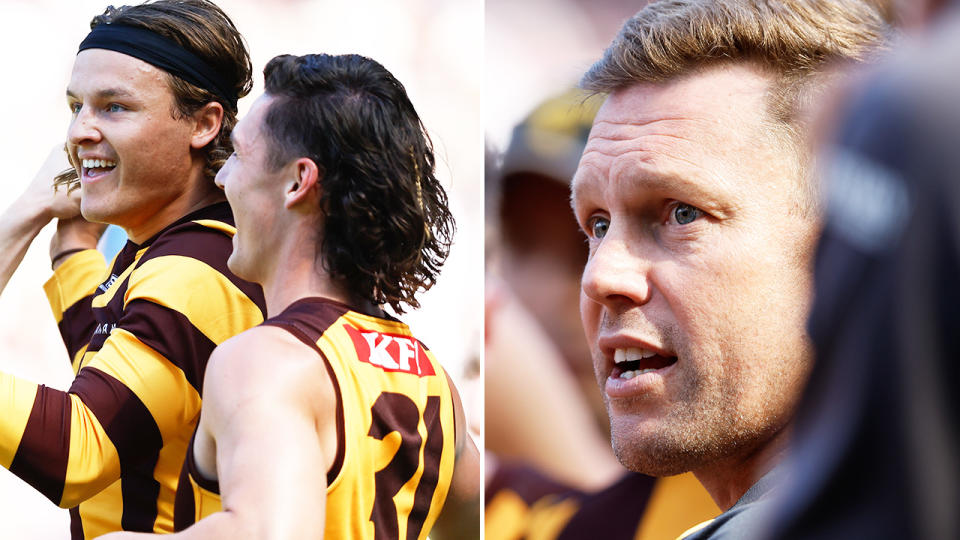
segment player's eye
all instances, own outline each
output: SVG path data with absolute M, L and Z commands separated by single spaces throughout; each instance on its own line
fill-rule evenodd
M 679 203 L 672 209 L 671 216 L 676 223 L 680 225 L 685 225 L 690 223 L 701 217 L 704 213 L 703 211 L 691 205 L 683 203 Z
M 588 220 L 587 226 L 588 232 L 591 236 L 597 239 L 602 239 L 607 233 L 609 226 L 609 221 L 607 218 L 600 216 L 594 216 Z
M 113 103 L 112 103 L 107 106 L 108 113 L 109 112 L 113 113 L 125 111 L 126 109 L 125 107 L 119 104 Z
M 68 104 L 69 110 L 70 108 L 71 113 L 75 115 L 79 113 L 82 107 L 82 104 L 78 102 L 73 102 Z

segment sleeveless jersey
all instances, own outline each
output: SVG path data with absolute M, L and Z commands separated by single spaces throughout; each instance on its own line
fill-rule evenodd
M 262 323 L 285 329 L 318 352 L 327 369 L 337 395 L 337 455 L 327 476 L 325 537 L 340 539 L 425 539 L 438 516 L 450 486 L 455 458 L 454 407 L 446 374 L 431 352 L 412 336 L 408 327 L 399 321 L 364 315 L 340 303 L 321 298 L 305 298 L 294 303 L 279 315 Z M 196 469 L 191 445 L 181 478 L 175 510 L 175 529 L 180 530 L 221 508 L 218 483 L 201 478 Z

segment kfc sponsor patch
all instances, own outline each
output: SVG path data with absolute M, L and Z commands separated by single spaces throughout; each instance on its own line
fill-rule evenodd
M 426 354 L 425 350 L 419 341 L 409 336 L 383 333 L 369 330 L 358 329 L 348 324 L 344 324 L 345 329 L 353 342 L 359 359 L 363 362 L 368 363 L 389 372 L 403 372 L 421 376 L 434 376 L 435 372 Z

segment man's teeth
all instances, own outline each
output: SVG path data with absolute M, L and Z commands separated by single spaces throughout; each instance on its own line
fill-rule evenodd
M 620 374 L 620 378 L 629 380 L 639 375 L 650 372 L 656 371 L 656 368 L 646 368 L 648 369 L 626 371 Z
M 652 357 L 657 353 L 652 351 L 640 348 L 627 348 L 625 349 L 616 349 L 614 359 L 617 364 L 629 361 L 634 361 Z
M 94 168 L 110 168 L 116 166 L 116 162 L 109 160 L 87 159 L 82 159 L 82 167 L 87 169 Z

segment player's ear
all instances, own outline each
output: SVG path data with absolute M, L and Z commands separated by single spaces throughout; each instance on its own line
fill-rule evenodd
M 291 164 L 295 177 L 287 183 L 285 197 L 285 208 L 291 208 L 303 202 L 319 195 L 319 187 L 318 183 L 321 173 L 317 165 L 312 159 L 306 158 L 299 158 Z
M 194 113 L 193 118 L 195 125 L 191 140 L 191 147 L 195 149 L 201 149 L 211 142 L 219 132 L 222 124 L 224 113 L 223 106 L 219 103 L 215 102 L 209 102 Z

